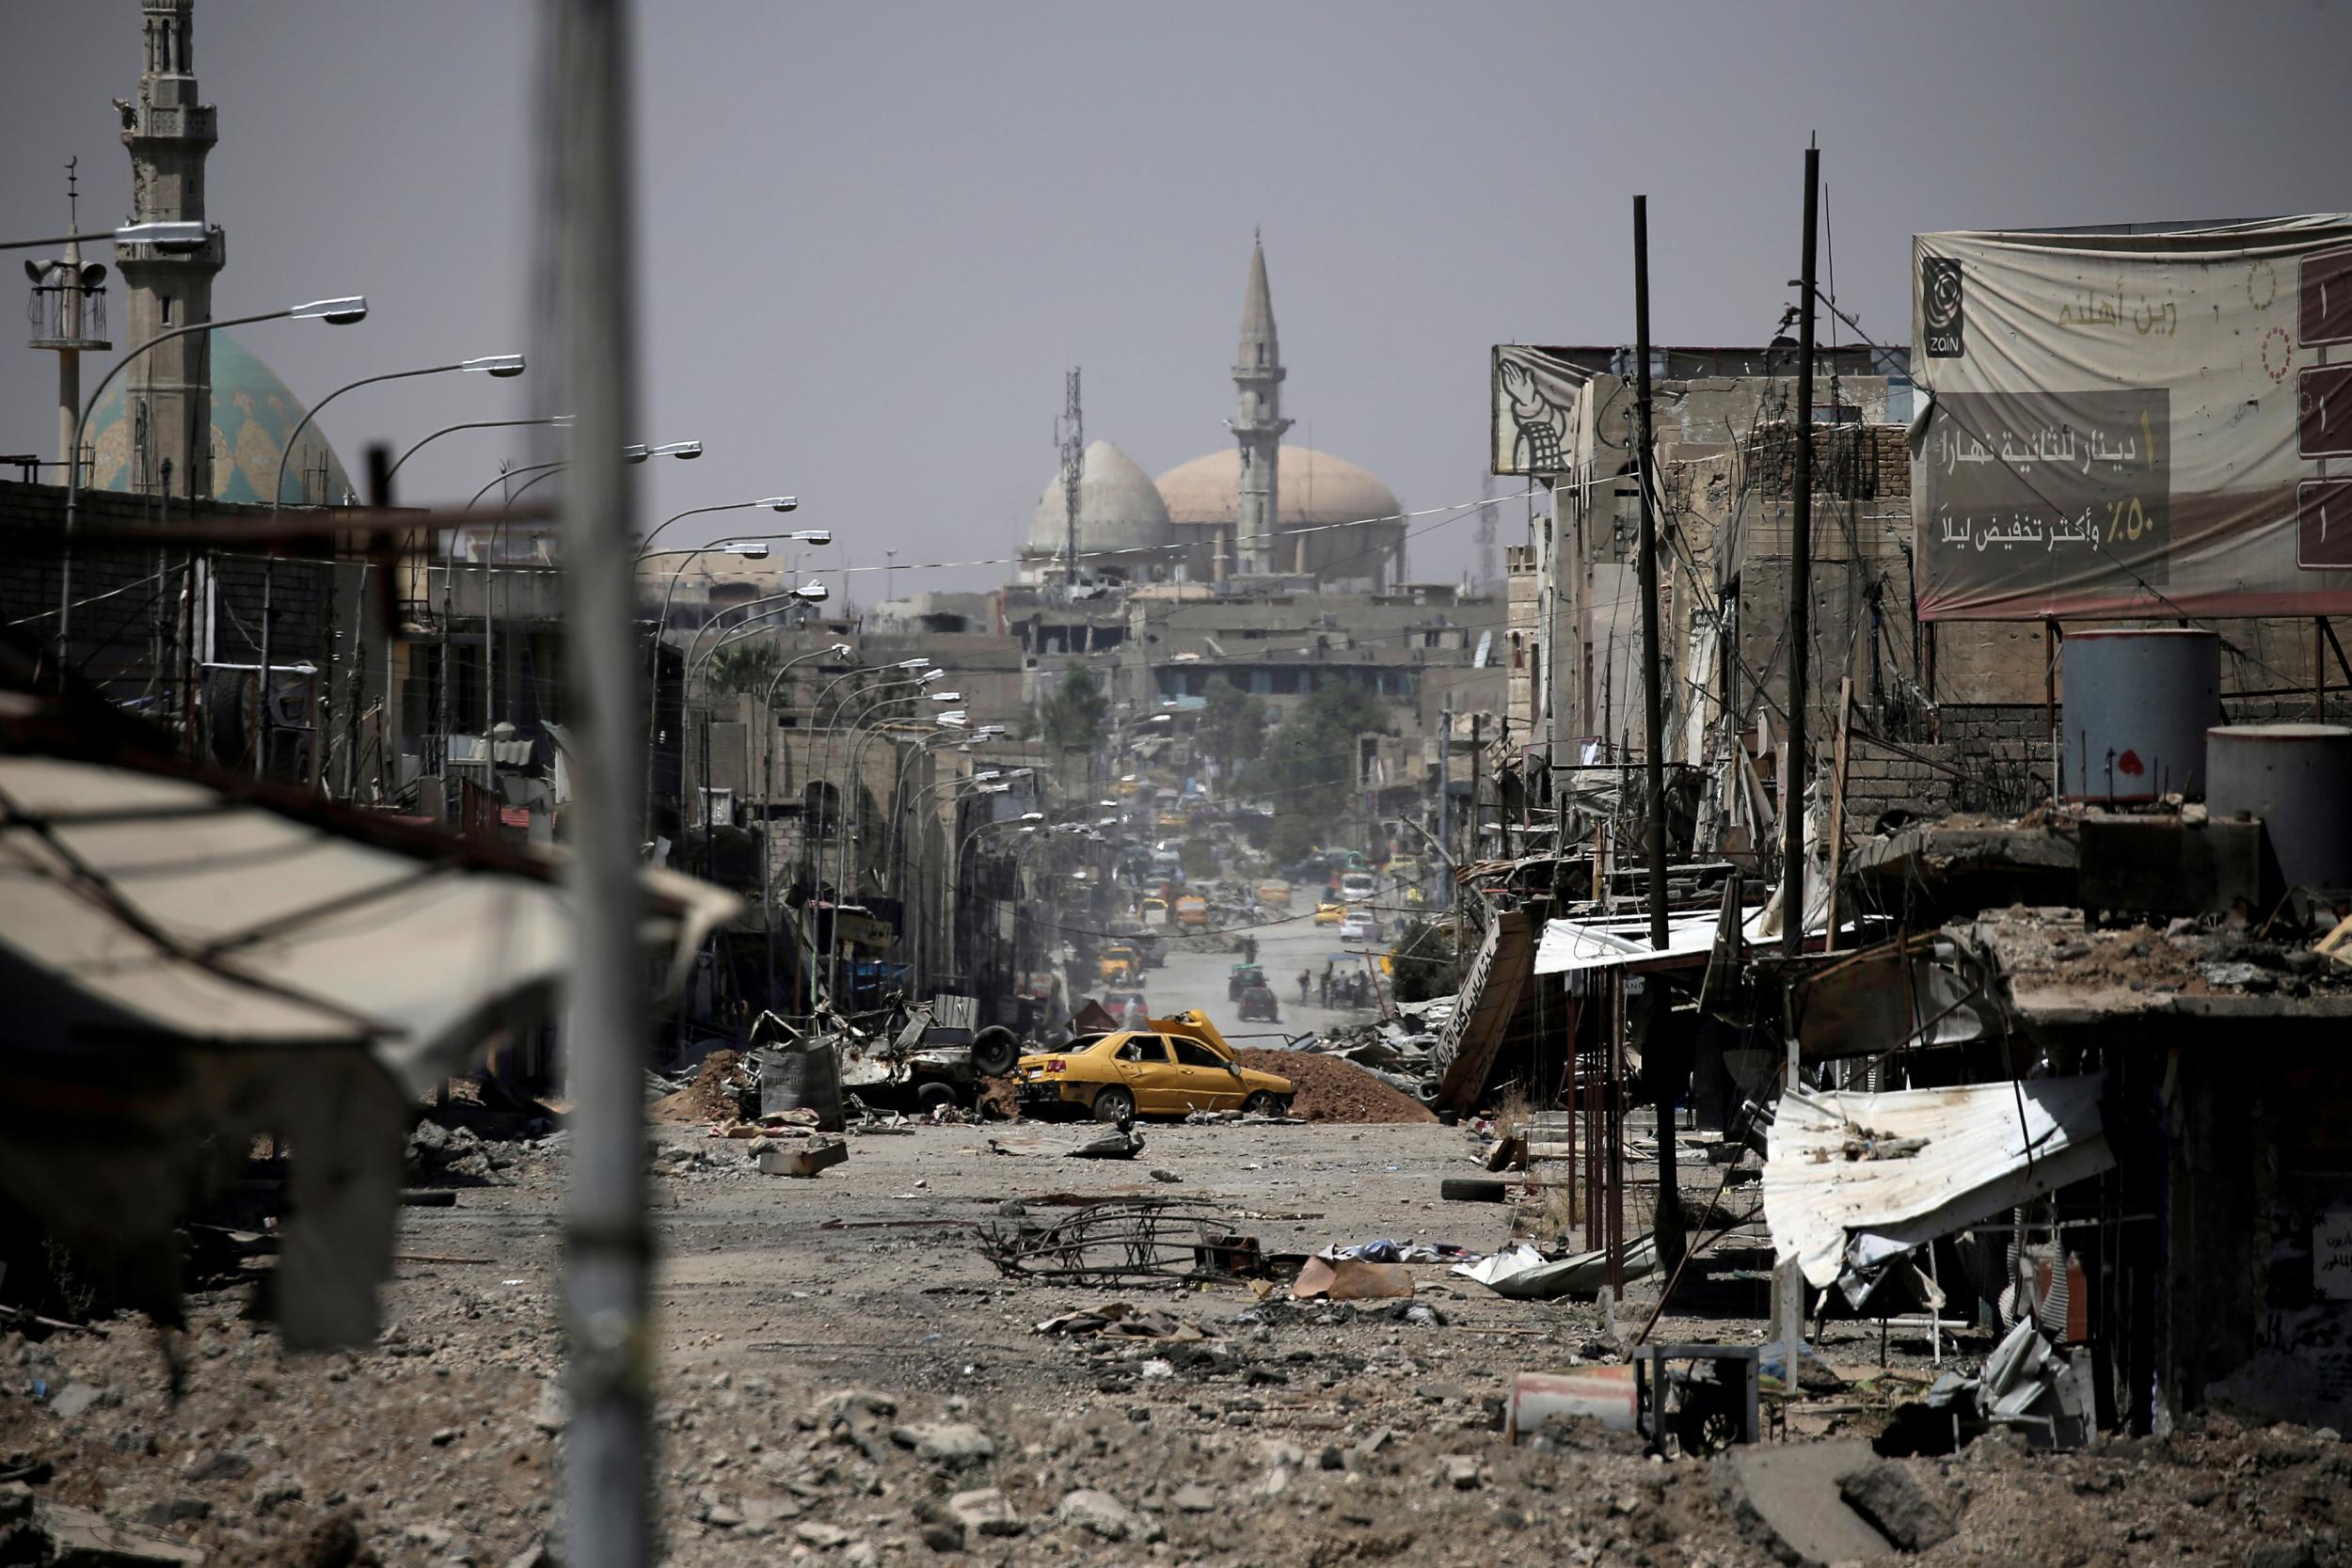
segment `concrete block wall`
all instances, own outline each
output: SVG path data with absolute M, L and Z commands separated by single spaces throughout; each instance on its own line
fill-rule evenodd
M 183 695 L 183 658 L 173 639 L 189 552 L 152 546 L 91 547 L 86 542 L 72 552 L 71 634 L 76 669 L 124 702 L 149 697 L 159 713 L 177 714 Z M 323 562 L 281 558 L 272 564 L 260 554 L 214 552 L 210 569 L 218 593 L 213 658 L 227 663 L 259 663 L 265 575 L 268 580 L 271 662 L 326 664 L 330 568 Z M 61 486 L 0 482 L 0 525 L 10 547 L 0 555 L 0 622 L 14 623 L 14 634 L 43 643 L 54 639 L 65 579 L 62 568 L 66 493 Z M 76 500 L 77 529 L 145 528 L 180 522 L 246 522 L 267 518 L 267 507 L 222 505 L 164 513 L 151 497 L 91 491 Z M 156 656 L 159 629 L 165 652 L 158 669 Z

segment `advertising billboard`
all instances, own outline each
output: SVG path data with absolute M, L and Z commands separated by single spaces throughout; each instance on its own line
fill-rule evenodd
M 1913 370 L 1926 411 L 1915 427 L 1915 515 L 1922 620 L 2313 615 L 2352 612 L 2352 215 L 2333 214 L 2153 231 L 1963 232 L 1915 236 Z

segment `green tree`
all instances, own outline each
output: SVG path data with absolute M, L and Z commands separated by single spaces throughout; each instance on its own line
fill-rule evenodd
M 1193 738 L 1196 752 L 1217 762 L 1222 778 L 1232 779 L 1263 752 L 1267 720 L 1263 703 L 1256 696 L 1244 693 L 1221 674 L 1211 682 L 1205 695 L 1205 705 L 1196 721 Z
M 1422 1001 L 1457 992 L 1461 984 L 1460 964 L 1453 930 L 1417 918 L 1407 922 L 1392 950 L 1394 965 L 1394 999 L 1399 1003 Z
M 1041 721 L 1045 740 L 1058 748 L 1090 750 L 1100 746 L 1109 704 L 1084 665 L 1072 660 L 1057 691 L 1041 705 Z
M 1355 813 L 1359 737 L 1367 733 L 1394 734 L 1391 705 L 1376 694 L 1350 686 L 1334 686 L 1319 689 L 1298 705 L 1265 741 L 1263 752 L 1245 773 L 1246 791 L 1271 799 L 1277 815 L 1268 847 L 1279 863 L 1289 863 L 1317 845 L 1338 836 L 1333 830 Z
M 710 691 L 719 694 L 749 693 L 763 695 L 780 665 L 781 653 L 776 643 L 771 639 L 747 639 L 722 648 L 709 657 L 707 672 Z

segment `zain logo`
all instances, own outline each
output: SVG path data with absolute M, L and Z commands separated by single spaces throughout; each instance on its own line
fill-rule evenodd
M 1930 357 L 1957 357 L 1964 355 L 1963 277 L 1959 259 L 1923 256 L 1920 261 L 1920 289 L 1925 355 Z

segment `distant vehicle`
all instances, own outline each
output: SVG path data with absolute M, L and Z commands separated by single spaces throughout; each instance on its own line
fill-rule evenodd
M 1273 1116 L 1288 1115 L 1293 1086 L 1289 1079 L 1240 1067 L 1228 1044 L 1204 1014 L 1193 1009 L 1149 1029 L 1129 1029 L 1073 1040 L 1065 1051 L 1023 1056 L 1017 1066 L 1019 1100 L 1025 1110 L 1084 1110 L 1099 1121 L 1123 1121 L 1139 1115 L 1183 1116 L 1192 1111 L 1234 1109 Z
M 1403 901 L 1407 909 L 1422 909 L 1427 904 L 1427 895 L 1420 885 L 1411 885 L 1406 889 Z
M 1279 1005 L 1275 992 L 1269 986 L 1261 981 L 1245 989 L 1239 999 L 1239 1018 L 1244 1022 L 1279 1022 Z
M 1407 857 L 1399 857 L 1388 863 L 1387 871 L 1391 880 L 1402 883 L 1417 883 L 1423 879 L 1424 868 L 1418 860 Z
M 1294 891 L 1291 882 L 1279 879 L 1268 879 L 1259 882 L 1255 890 L 1256 899 L 1263 906 L 1273 909 L 1289 910 L 1293 904 Z
M 1156 896 L 1147 896 L 1138 903 L 1138 917 L 1148 925 L 1154 923 L 1164 924 L 1168 922 L 1169 907 L 1166 899 Z
M 1132 944 L 1115 942 L 1104 946 L 1098 954 L 1096 968 L 1097 977 L 1106 983 L 1119 984 L 1139 980 L 1144 962 Z
M 1348 915 L 1344 905 L 1331 902 L 1319 902 L 1311 920 L 1316 927 L 1342 925 Z
M 1351 911 L 1346 913 L 1340 926 L 1340 938 L 1343 942 L 1370 942 L 1378 941 L 1380 937 L 1379 922 L 1368 913 L 1359 911 Z
M 1149 1009 L 1143 993 L 1139 990 L 1112 990 L 1104 992 L 1103 1007 L 1128 1028 L 1145 1027 L 1149 1022 Z
M 1232 966 L 1229 974 L 1229 1000 L 1240 1000 L 1248 990 L 1254 986 L 1263 986 L 1265 982 L 1265 975 L 1262 965 L 1255 963 L 1243 963 Z
M 1209 907 L 1206 899 L 1199 895 L 1187 894 L 1178 897 L 1173 904 L 1173 919 L 1177 925 L 1189 928 L 1205 927 L 1209 922 Z
M 1351 871 L 1342 874 L 1339 890 L 1343 901 L 1353 903 L 1370 899 L 1377 891 L 1377 880 L 1374 875 L 1365 871 Z

